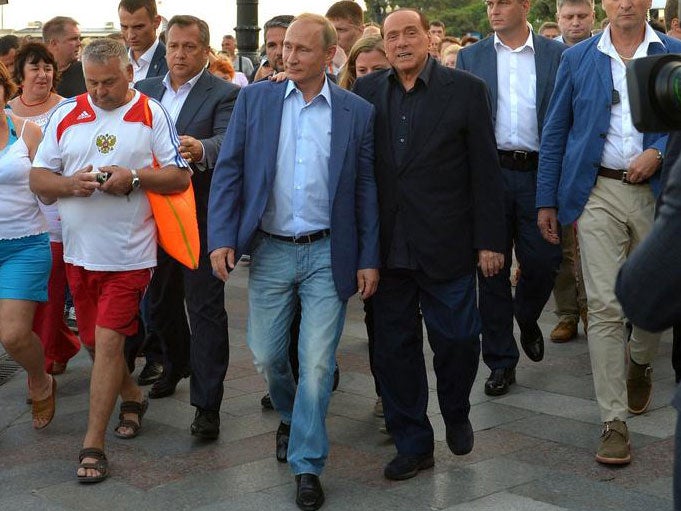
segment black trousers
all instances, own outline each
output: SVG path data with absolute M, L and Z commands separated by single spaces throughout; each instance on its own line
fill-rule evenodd
M 149 287 L 149 315 L 153 328 L 152 334 L 160 339 L 164 354 L 164 373 L 175 376 L 185 374 L 191 370 L 190 397 L 193 406 L 208 410 L 219 411 L 224 391 L 223 385 L 229 361 L 228 320 L 225 308 L 224 283 L 213 275 L 204 236 L 202 239 L 198 270 L 190 270 L 173 259 L 159 247 L 158 254 L 158 266 Z
M 437 379 L 437 393 L 441 412 L 446 425 L 459 424 L 467 419 L 470 408 L 469 396 L 477 371 L 480 349 L 480 321 L 476 303 L 475 274 L 448 281 L 434 281 L 419 271 L 381 269 L 379 287 L 373 298 L 375 344 L 373 358 L 381 394 L 387 427 L 395 441 L 398 453 L 405 455 L 417 455 L 431 453 L 434 447 L 433 429 L 427 416 L 428 385 L 418 311 L 420 306 L 427 329 L 429 342 L 434 354 L 433 364 Z
M 521 172 L 502 168 L 505 184 L 505 203 L 507 242 L 504 268 L 496 276 L 487 278 L 479 272 L 480 312 L 482 323 L 482 353 L 485 364 L 491 369 L 513 368 L 518 364 L 519 352 L 513 333 L 513 322 L 514 316 L 520 326 L 536 322 L 550 296 L 562 257 L 561 246 L 551 244 L 544 240 L 537 226 L 537 214 L 535 205 L 536 191 L 536 171 Z M 513 246 L 521 268 L 521 275 L 513 297 L 510 280 Z

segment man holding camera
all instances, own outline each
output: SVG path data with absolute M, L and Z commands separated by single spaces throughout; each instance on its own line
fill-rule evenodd
M 67 274 L 77 310 L 80 336 L 84 344 L 96 347 L 90 386 L 90 405 L 87 431 L 79 458 L 78 481 L 86 483 L 99 482 L 108 476 L 108 462 L 104 452 L 105 432 L 118 395 L 122 400 L 116 435 L 124 439 L 134 438 L 138 434 L 148 402 L 126 369 L 123 353 L 125 337 L 137 331 L 139 304 L 156 265 L 156 226 L 144 190 L 165 194 L 177 193 L 189 187 L 191 173 L 181 155 L 177 134 L 166 112 L 155 102 L 128 87 L 134 73 L 125 47 L 114 39 L 102 38 L 90 43 L 84 51 L 82 61 L 88 93 L 62 102 L 54 111 L 34 160 L 30 175 L 31 189 L 45 201 L 58 202 L 62 223 Z M 96 178 L 103 172 L 111 174 L 103 183 Z M 160 168 L 151 168 L 155 161 Z
M 642 414 L 650 403 L 652 388 L 651 363 L 657 351 L 659 336 L 634 327 L 629 344 L 629 361 L 625 363 L 622 309 L 613 291 L 618 270 L 631 251 L 649 232 L 653 219 L 655 196 L 659 191 L 659 171 L 667 137 L 663 133 L 638 133 L 632 123 L 625 71 L 627 62 L 648 55 L 681 51 L 680 42 L 654 32 L 646 22 L 646 14 L 651 6 L 650 0 L 603 0 L 603 6 L 611 23 L 602 34 L 565 51 L 558 71 L 554 93 L 548 113 L 541 145 L 537 183 L 538 224 L 543 236 L 552 243 L 560 243 L 560 223 L 564 225 L 577 221 L 578 242 L 581 248 L 583 275 L 588 298 L 589 348 L 596 395 L 604 427 L 595 460 L 605 464 L 628 464 L 631 459 L 628 430 L 625 421 L 628 412 Z

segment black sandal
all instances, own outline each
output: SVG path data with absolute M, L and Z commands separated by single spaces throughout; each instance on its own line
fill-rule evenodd
M 81 449 L 79 456 L 79 468 L 88 469 L 93 469 L 98 471 L 100 475 L 98 476 L 90 476 L 77 474 L 77 478 L 80 483 L 96 483 L 102 481 L 107 478 L 109 474 L 108 465 L 108 461 L 104 452 L 104 451 L 98 448 L 91 447 Z M 93 463 L 84 463 L 83 458 L 92 458 L 98 460 Z
M 148 407 L 149 402 L 147 397 L 144 397 L 142 402 L 130 401 L 125 401 L 121 403 L 120 407 L 119 422 L 114 431 L 114 434 L 118 437 L 124 439 L 131 439 L 137 436 L 141 427 L 143 417 Z M 124 414 L 136 414 L 138 418 L 138 422 L 128 419 L 124 419 Z M 118 431 L 122 428 L 128 428 L 132 430 L 132 433 L 128 434 L 123 434 Z

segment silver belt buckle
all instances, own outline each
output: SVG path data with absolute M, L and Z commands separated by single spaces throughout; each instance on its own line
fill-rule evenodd
M 627 170 L 623 170 L 621 181 L 624 184 L 631 184 L 628 180 L 627 178 L 628 172 Z
M 528 151 L 516 150 L 514 151 L 513 152 L 513 158 L 516 160 L 521 160 L 526 161 L 528 158 Z M 521 156 L 522 158 L 518 157 Z

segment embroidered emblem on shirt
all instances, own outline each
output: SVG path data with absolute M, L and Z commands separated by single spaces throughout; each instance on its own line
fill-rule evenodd
M 77 120 L 81 120 L 90 118 L 91 116 L 87 111 L 83 111 L 79 116 L 78 114 Z
M 96 145 L 99 152 L 103 154 L 107 154 L 113 150 L 116 143 L 116 136 L 107 134 L 102 134 L 104 135 L 99 135 L 96 139 Z

